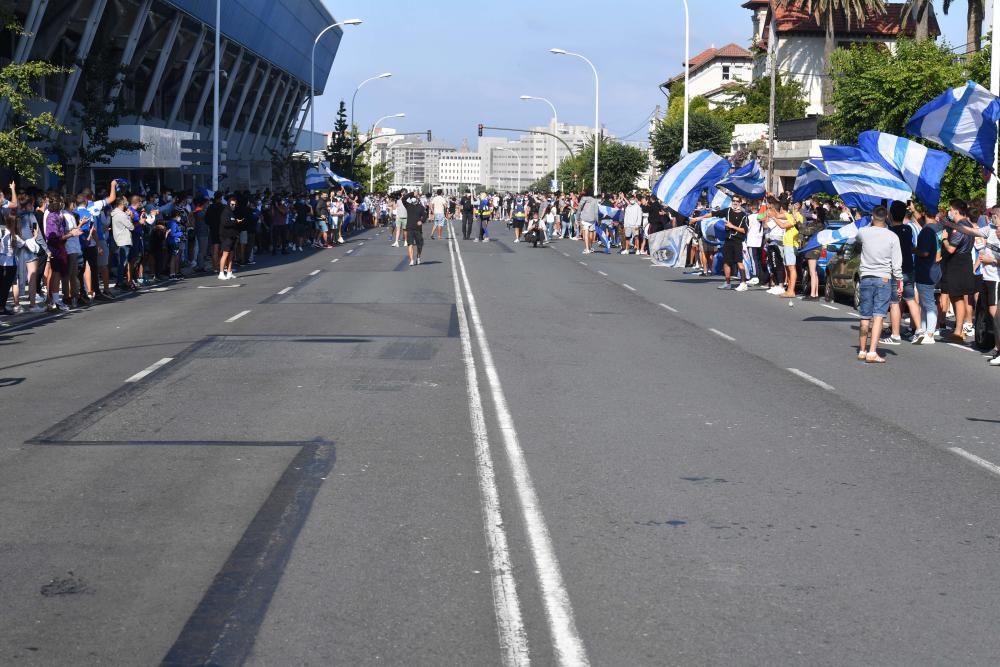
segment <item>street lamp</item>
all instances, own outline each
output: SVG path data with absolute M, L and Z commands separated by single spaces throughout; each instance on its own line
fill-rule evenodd
M 375 131 L 381 122 L 390 118 L 398 118 L 405 117 L 405 113 L 398 113 L 384 116 L 376 121 L 373 126 L 371 134 L 374 138 Z M 373 149 L 372 159 L 370 161 L 370 177 L 369 194 L 373 192 L 374 168 L 374 144 L 372 143 Z
M 594 163 L 593 192 L 594 197 L 599 196 L 598 175 L 600 133 L 599 114 L 599 78 L 596 68 L 590 60 L 581 54 L 571 52 L 558 48 L 553 48 L 549 51 L 556 55 L 567 55 L 576 57 L 581 59 L 588 63 L 593 71 L 595 82 L 595 100 Z
M 315 60 L 315 53 L 318 42 L 325 33 L 333 28 L 345 25 L 360 25 L 363 21 L 359 19 L 349 19 L 344 21 L 332 24 L 323 29 L 314 40 L 312 51 L 310 73 L 310 151 L 309 162 L 313 165 L 314 151 L 314 143 L 315 135 L 314 128 L 315 106 L 314 98 L 315 92 L 314 78 Z
M 536 100 L 545 102 L 551 108 L 553 115 L 553 133 L 558 135 L 558 118 L 556 110 L 552 102 L 546 98 L 542 97 L 527 95 L 521 95 L 520 100 Z M 557 174 L 558 160 L 556 138 L 552 136 L 551 140 L 553 155 L 553 180 L 558 181 L 558 172 Z
M 684 59 L 685 75 L 684 107 L 683 124 L 683 139 L 681 157 L 685 157 L 689 151 L 689 145 L 688 141 L 689 133 L 689 105 L 690 101 L 689 80 L 690 65 L 689 46 L 690 27 L 689 26 L 689 9 L 688 0 L 682 0 L 684 6 L 685 16 L 685 61 Z
M 351 142 L 350 146 L 351 154 L 351 172 L 350 176 L 353 180 L 354 154 L 355 139 L 354 126 L 354 112 L 356 95 L 361 88 L 369 82 L 375 80 L 388 78 L 393 75 L 389 71 L 369 78 L 360 83 L 356 88 L 352 96 L 351 112 L 350 119 L 350 126 L 348 130 L 351 136 Z
M 520 193 L 522 189 L 521 186 L 521 178 L 522 174 L 521 169 L 521 161 L 520 156 L 517 151 L 507 148 L 498 146 L 494 146 L 493 149 L 503 151 L 507 151 L 513 154 L 517 160 L 518 170 L 517 188 L 517 192 Z

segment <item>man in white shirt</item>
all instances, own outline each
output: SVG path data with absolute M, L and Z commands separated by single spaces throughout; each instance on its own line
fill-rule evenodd
M 891 290 L 896 290 L 899 296 L 902 292 L 902 256 L 899 237 L 886 227 L 888 213 L 885 207 L 875 207 L 871 217 L 872 224 L 858 230 L 856 238 L 861 245 L 860 276 L 860 300 L 859 311 L 861 318 L 859 333 L 859 346 L 858 359 L 870 363 L 885 363 L 885 359 L 877 354 L 877 349 L 885 318 L 889 311 Z M 866 339 L 870 339 L 868 344 L 866 352 Z
M 639 203 L 637 197 L 633 194 L 630 199 L 628 204 L 625 208 L 623 218 L 623 248 L 620 254 L 629 254 L 634 240 L 635 252 L 639 253 L 639 231 L 642 224 L 643 216 L 642 208 Z
M 430 240 L 434 240 L 436 232 L 438 234 L 438 238 L 443 240 L 443 232 L 445 220 L 445 213 L 447 205 L 447 201 L 443 196 L 443 191 L 439 189 L 430 201 L 430 206 L 434 221 L 430 236 Z

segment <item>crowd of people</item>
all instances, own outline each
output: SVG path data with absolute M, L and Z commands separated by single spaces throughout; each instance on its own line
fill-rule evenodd
M 878 345 L 900 345 L 904 338 L 901 326 L 908 315 L 910 330 L 904 337 L 916 346 L 940 341 L 964 343 L 973 332 L 972 319 L 977 299 L 984 299 L 996 331 L 1000 331 L 997 314 L 1000 211 L 987 211 L 981 202 L 954 202 L 934 216 L 912 203 L 894 202 L 865 216 L 835 201 L 792 202 L 787 193 L 752 202 L 735 195 L 724 209 L 711 209 L 704 200 L 690 217 L 680 216 L 646 193 L 490 193 L 448 196 L 407 191 L 361 196 L 342 190 L 307 193 L 238 192 L 208 196 L 187 192 L 131 193 L 121 178 L 95 194 L 86 188 L 73 197 L 56 192 L 18 191 L 14 182 L 0 198 L 4 219 L 0 229 L 0 294 L 4 316 L 83 307 L 159 282 L 212 271 L 221 281 L 235 278 L 234 267 L 253 265 L 260 253 L 283 255 L 336 246 L 355 230 L 378 225 L 393 228 L 392 246 L 406 246 L 411 266 L 421 264 L 425 225 L 431 228 L 428 239 L 444 239 L 447 220 L 459 222 L 463 241 L 490 242 L 490 225 L 505 224 L 515 242 L 543 246 L 557 238 L 582 242 L 582 252 L 648 256 L 651 234 L 684 226 L 691 231 L 682 264 L 706 275 L 722 274 L 719 288 L 742 292 L 757 288 L 780 298 L 796 298 L 802 271 L 803 299 L 818 300 L 821 280 L 816 265 L 825 248 L 809 241 L 833 223 L 860 227 L 854 242 L 860 245 L 860 300 L 861 330 L 858 358 L 870 363 L 884 363 Z M 723 235 L 706 233 L 703 221 L 711 219 L 722 225 Z M 1000 366 L 1000 354 L 995 347 L 991 364 Z

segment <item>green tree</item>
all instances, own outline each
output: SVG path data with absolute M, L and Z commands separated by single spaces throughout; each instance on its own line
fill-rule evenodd
M 54 114 L 48 111 L 33 115 L 28 108 L 28 102 L 39 99 L 32 91 L 33 84 L 44 77 L 68 73 L 68 69 L 38 60 L 21 64 L 9 63 L 0 68 L 0 99 L 7 104 L 9 109 L 5 124 L 0 132 L 0 163 L 20 177 L 35 181 L 41 168 L 46 167 L 53 173 L 62 174 L 62 167 L 57 161 L 49 161 L 41 146 L 51 133 L 57 134 L 66 132 L 65 128 L 56 122 Z M 15 35 L 24 35 L 23 27 L 13 12 L 6 7 L 1 7 L 0 14 L 5 30 Z
M 720 112 L 720 116 L 732 124 L 745 123 L 769 123 L 770 79 L 759 78 L 749 83 L 739 83 L 726 88 L 731 100 Z M 802 85 L 799 81 L 788 80 L 778 74 L 776 78 L 775 95 L 776 121 L 782 121 L 805 117 L 807 105 Z
M 351 138 L 347 118 L 346 103 L 342 100 L 339 106 L 335 121 L 331 142 L 324 151 L 324 156 L 332 171 L 340 176 L 350 177 L 351 159 Z
M 836 44 L 834 26 L 836 17 L 843 14 L 849 29 L 853 20 L 863 26 L 869 14 L 876 13 L 880 14 L 885 13 L 885 0 L 776 0 L 778 5 L 797 8 L 808 12 L 825 31 L 824 54 L 824 63 L 831 63 Z M 822 93 L 822 103 L 825 116 L 833 111 L 832 102 L 832 84 L 829 76 L 824 78 Z
M 598 187 L 603 192 L 626 192 L 634 189 L 638 177 L 648 166 L 647 152 L 640 148 L 617 142 L 602 136 L 598 164 Z M 581 191 L 593 186 L 594 142 L 592 138 L 575 156 L 563 160 L 559 166 L 560 186 L 563 191 Z M 551 177 L 551 171 L 541 179 L 532 184 L 529 188 L 541 191 L 548 191 Z
M 733 126 L 718 114 L 711 112 L 691 112 L 689 119 L 689 151 L 692 152 L 703 149 L 709 149 L 721 155 L 728 154 L 731 146 Z M 672 120 L 668 118 L 657 123 L 651 136 L 653 155 L 660 170 L 665 171 L 679 161 L 683 143 L 683 120 Z
M 669 101 L 666 115 L 666 119 L 672 121 L 682 121 L 683 117 L 685 88 L 683 82 L 676 82 L 669 87 Z M 689 113 L 698 112 L 708 113 L 710 109 L 709 103 L 707 99 L 701 96 L 695 96 L 689 102 Z
M 866 45 L 836 51 L 832 65 L 835 113 L 828 119 L 834 140 L 840 144 L 855 144 L 861 132 L 872 129 L 899 135 L 904 135 L 906 122 L 916 110 L 949 88 L 960 85 L 969 78 L 983 80 L 989 71 L 990 49 L 986 48 L 963 66 L 946 46 L 930 41 L 899 40 L 894 51 Z M 967 199 L 984 196 L 985 186 L 976 163 L 969 158 L 954 154 L 942 182 L 942 198 L 946 200 L 955 197 Z
M 147 146 L 142 142 L 132 140 L 111 138 L 110 131 L 120 125 L 122 115 L 136 110 L 126 108 L 122 88 L 127 82 L 128 68 L 120 66 L 115 58 L 111 57 L 110 41 L 98 40 L 85 62 L 77 63 L 81 70 L 80 86 L 83 90 L 81 105 L 73 111 L 79 122 L 79 136 L 74 138 L 73 147 L 67 148 L 58 142 L 53 145 L 54 152 L 74 166 L 71 191 L 75 193 L 80 175 L 96 164 L 108 164 L 117 153 L 145 150 Z

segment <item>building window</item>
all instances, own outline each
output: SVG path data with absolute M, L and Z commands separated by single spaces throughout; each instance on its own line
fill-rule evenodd
M 730 80 L 731 76 L 730 75 L 730 66 L 724 65 L 722 68 L 722 80 L 726 81 Z

